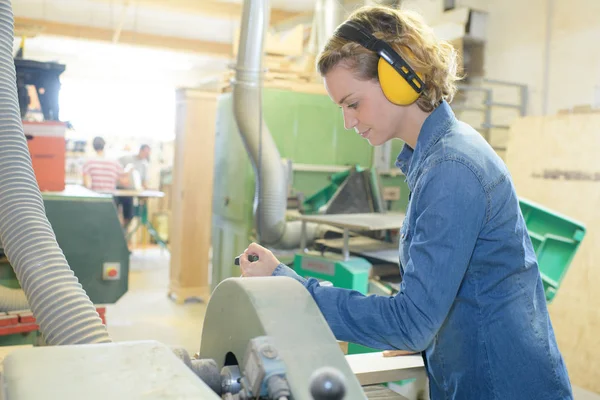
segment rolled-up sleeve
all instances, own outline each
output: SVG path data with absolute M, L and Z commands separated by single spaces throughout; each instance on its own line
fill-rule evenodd
M 314 298 L 337 339 L 352 342 L 379 349 L 397 349 L 421 351 L 428 346 L 448 315 L 470 262 L 478 237 L 486 217 L 487 201 L 484 189 L 479 180 L 469 167 L 458 161 L 443 161 L 422 174 L 415 189 L 411 205 L 413 212 L 408 264 L 404 266 L 404 274 L 400 292 L 394 296 L 363 295 L 356 291 L 330 287 L 321 287 L 316 279 L 300 280 L 307 288 Z
M 296 280 L 305 285 L 306 285 L 307 281 L 307 279 L 303 278 L 297 274 L 294 270 L 282 263 L 280 263 L 275 269 L 272 274 L 272 276 L 284 276 L 292 278 Z

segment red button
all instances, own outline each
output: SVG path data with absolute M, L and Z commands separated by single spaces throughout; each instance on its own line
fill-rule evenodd
M 115 277 L 117 274 L 117 270 L 115 269 L 110 269 L 108 272 L 108 276 L 111 277 Z

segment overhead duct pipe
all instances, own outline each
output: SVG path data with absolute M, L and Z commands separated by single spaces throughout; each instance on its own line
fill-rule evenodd
M 319 22 L 320 22 L 318 27 L 319 37 L 318 50 L 320 51 L 325 45 L 328 40 L 334 33 L 336 29 L 343 21 L 344 10 L 339 0 L 316 0 L 322 2 L 322 11 Z
M 96 310 L 71 270 L 57 242 L 51 226 L 47 219 L 41 194 L 32 168 L 31 159 L 23 129 L 17 97 L 15 64 L 12 56 L 13 46 L 14 19 L 10 1 L 1 1 L 0 6 L 0 239 L 5 253 L 14 270 L 46 342 L 51 345 L 76 344 L 110 342 L 107 331 Z
M 401 6 L 402 0 L 366 0 L 364 5 L 379 5 L 391 7 L 398 8 Z
M 307 52 L 312 58 L 313 63 L 316 56 L 325 45 L 328 39 L 332 36 L 336 29 L 343 21 L 345 12 L 341 3 L 336 0 L 316 0 L 310 37 L 307 48 Z M 311 68 L 316 67 L 312 64 Z
M 264 41 L 269 21 L 270 8 L 268 0 L 253 1 L 244 0 L 235 78 L 233 82 L 233 111 L 244 145 L 249 156 L 255 173 L 256 184 L 254 204 L 254 212 L 259 241 L 264 245 L 282 249 L 296 248 L 300 245 L 301 225 L 300 221 L 286 221 L 288 177 L 288 169 L 281 159 L 280 154 L 263 118 L 262 111 L 262 65 Z M 309 244 L 317 236 L 317 224 L 307 224 L 306 239 Z

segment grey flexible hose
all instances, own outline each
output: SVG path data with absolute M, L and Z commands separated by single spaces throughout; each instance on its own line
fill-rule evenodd
M 299 246 L 301 239 L 299 223 L 286 220 L 288 175 L 275 142 L 262 116 L 261 77 L 263 48 L 269 19 L 270 8 L 269 0 L 250 1 L 246 0 L 243 7 L 239 46 L 235 78 L 233 82 L 233 112 L 242 140 L 255 172 L 256 185 L 255 196 L 255 214 L 257 230 L 261 244 L 268 245 L 281 249 L 291 249 Z M 311 244 L 319 230 L 317 224 L 307 223 L 306 243 Z
M 111 342 L 108 334 L 94 306 L 69 267 L 46 216 L 43 201 L 34 174 L 21 120 L 17 97 L 15 68 L 12 56 L 13 46 L 14 19 L 10 1 L 0 1 L 0 237 L 5 253 L 13 268 L 27 298 L 32 312 L 48 344 L 57 345 Z

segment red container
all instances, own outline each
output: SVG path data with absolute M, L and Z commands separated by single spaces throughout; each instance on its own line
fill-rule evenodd
M 32 160 L 33 168 L 40 191 L 63 191 L 65 188 L 65 167 L 66 145 L 65 139 L 66 127 L 65 123 L 57 121 L 33 122 L 28 122 L 24 121 L 23 126 Z

